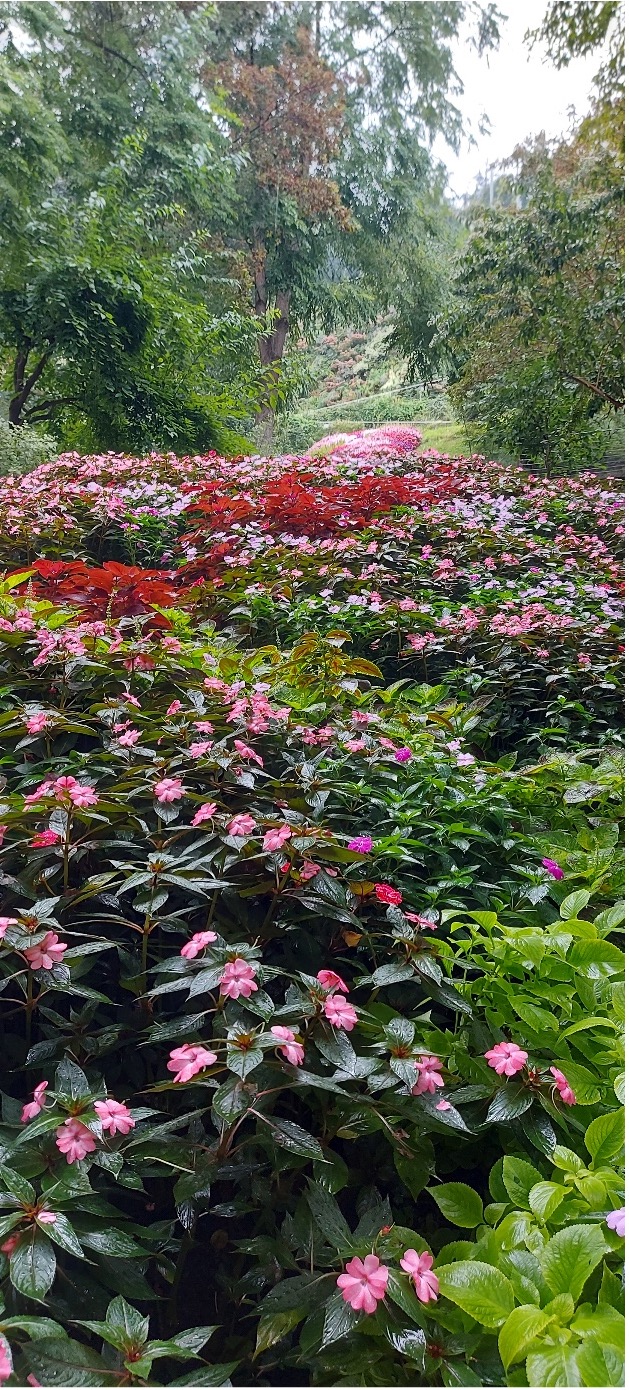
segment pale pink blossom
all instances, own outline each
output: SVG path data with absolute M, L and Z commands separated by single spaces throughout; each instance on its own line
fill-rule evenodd
M 171 703 L 167 709 L 166 714 L 167 716 L 171 716 L 179 712 L 182 707 L 182 703 L 178 699 L 174 699 Z
M 255 980 L 255 968 L 240 957 L 226 964 L 220 982 L 220 995 L 236 999 L 241 996 L 247 998 L 259 988 Z
M 44 781 L 31 793 L 24 796 L 24 802 L 25 806 L 29 806 L 35 804 L 42 799 L 50 795 L 53 787 L 53 781 L 49 779 Z
M 53 966 L 62 962 L 64 952 L 68 949 L 67 944 L 60 942 L 58 935 L 53 932 L 47 932 L 43 940 L 39 943 L 25 950 L 24 955 L 32 969 L 52 970 Z
M 316 977 L 318 982 L 327 990 L 337 990 L 344 994 L 349 994 L 349 987 L 336 972 L 330 969 L 323 969 L 318 972 Z
M 4 839 L 6 833 L 8 829 L 8 825 L 4 824 L 0 826 L 0 848 L 5 840 Z
M 252 816 L 247 813 L 235 815 L 226 827 L 228 835 L 239 837 L 246 837 L 256 828 L 256 822 Z
M 140 731 L 136 729 L 132 728 L 121 734 L 118 740 L 118 744 L 122 747 L 132 747 L 137 743 L 141 736 Z
M 46 1081 L 41 1081 L 34 1089 L 32 1101 L 24 1105 L 21 1117 L 21 1122 L 25 1123 L 37 1117 L 45 1105 L 45 1092 L 50 1084 Z
M 333 1026 L 351 1031 L 357 1022 L 357 1013 L 353 1006 L 341 994 L 327 995 L 324 1006 L 324 1013 Z
M 192 826 L 195 827 L 204 822 L 213 819 L 218 809 L 216 803 L 203 803 L 195 813 L 192 819 Z
M 101 1122 L 104 1131 L 109 1132 L 112 1136 L 119 1132 L 124 1135 L 129 1133 L 136 1123 L 126 1105 L 111 1098 L 104 1101 L 98 1101 L 94 1102 L 94 1108 Z
M 208 945 L 217 940 L 217 934 L 210 930 L 195 933 L 192 937 L 180 950 L 180 955 L 187 959 L 194 959 Z
M 484 1054 L 490 1067 L 500 1075 L 513 1076 L 522 1069 L 528 1059 L 528 1053 L 513 1043 L 502 1042 L 496 1045 Z
M 437 1089 L 445 1084 L 440 1074 L 443 1068 L 443 1064 L 439 1058 L 431 1055 L 426 1055 L 414 1062 L 418 1073 L 416 1082 L 412 1089 L 412 1095 L 420 1095 L 425 1093 L 434 1094 Z
M 295 1032 L 290 1028 L 278 1025 L 271 1027 L 271 1034 L 283 1042 L 279 1049 L 291 1064 L 297 1066 L 303 1064 L 304 1058 L 304 1047 L 297 1039 Z
M 243 759 L 254 762 L 261 767 L 263 766 L 263 760 L 255 751 L 239 739 L 234 739 L 234 749 Z
M 370 1253 L 363 1261 L 356 1256 L 345 1265 L 345 1272 L 337 1278 L 337 1286 L 341 1289 L 343 1298 L 354 1310 L 372 1314 L 376 1311 L 377 1303 L 385 1297 L 388 1280 L 388 1268 L 382 1264 L 376 1255 Z
M 209 720 L 201 720 L 199 721 L 194 721 L 194 728 L 203 733 L 210 734 L 214 732 L 214 726 Z
M 42 732 L 49 725 L 49 716 L 44 712 L 39 712 L 30 716 L 26 721 L 26 727 L 29 733 L 34 735 Z
M 621 1207 L 608 1213 L 606 1217 L 606 1223 L 609 1229 L 613 1231 L 620 1237 L 625 1237 L 625 1208 Z
M 285 824 L 279 827 L 270 829 L 266 832 L 263 839 L 263 849 L 267 851 L 279 850 L 285 842 L 292 836 L 292 830 L 289 825 Z
M 420 914 L 410 913 L 408 912 L 404 914 L 408 921 L 423 928 L 423 929 L 436 930 L 438 926 L 437 922 Z
M 576 1096 L 563 1072 L 558 1068 L 551 1066 L 550 1071 L 554 1078 L 556 1083 L 556 1088 L 561 1099 L 565 1104 L 570 1105 L 576 1104 Z
M 211 741 L 207 740 L 193 742 L 189 747 L 188 752 L 191 757 L 195 759 L 199 759 L 205 755 L 213 746 Z
M 18 919 L 6 916 L 2 916 L 0 919 L 0 939 L 4 938 L 7 930 L 10 926 L 18 925 Z
M 400 1261 L 401 1268 L 412 1277 L 418 1299 L 425 1304 L 437 1299 L 439 1295 L 439 1282 L 436 1274 L 432 1271 L 433 1257 L 429 1252 L 424 1252 L 420 1255 L 413 1249 L 408 1249 Z
M 181 779 L 177 778 L 170 778 L 166 777 L 158 782 L 154 788 L 154 795 L 156 800 L 162 804 L 169 804 L 177 801 L 184 797 L 185 793 Z
M 217 1062 L 217 1055 L 200 1045 L 187 1043 L 180 1046 L 170 1052 L 167 1069 L 175 1074 L 174 1083 L 184 1083 L 192 1079 L 198 1073 Z
M 47 1225 L 51 1225 L 55 1224 L 57 1217 L 56 1213 L 54 1213 L 46 1209 L 42 1209 L 37 1214 L 37 1221 L 42 1224 Z
M 75 1117 L 66 1120 L 56 1131 L 56 1144 L 61 1153 L 66 1154 L 66 1160 L 69 1164 L 80 1161 L 89 1153 L 96 1149 L 96 1144 L 94 1136 L 88 1128 Z

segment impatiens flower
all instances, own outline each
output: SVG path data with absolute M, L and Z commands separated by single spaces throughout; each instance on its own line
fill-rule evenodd
M 408 912 L 404 914 L 408 921 L 425 929 L 436 930 L 438 926 L 438 923 L 432 919 L 418 914 Z
M 355 1256 L 345 1265 L 345 1272 L 337 1278 L 337 1286 L 341 1289 L 343 1299 L 355 1310 L 371 1314 L 376 1311 L 377 1303 L 385 1297 L 388 1280 L 388 1268 L 382 1264 L 376 1255 L 370 1253 L 363 1261 Z
M 93 787 L 86 785 L 78 785 L 71 789 L 69 794 L 71 803 L 81 809 L 97 805 L 99 799 Z
M 270 1030 L 273 1036 L 282 1041 L 282 1044 L 279 1049 L 292 1065 L 298 1066 L 302 1064 L 304 1060 L 304 1048 L 302 1044 L 297 1041 L 297 1036 L 292 1029 L 282 1026 L 273 1026 Z
M 435 1090 L 445 1084 L 440 1074 L 443 1068 L 443 1064 L 438 1057 L 427 1055 L 415 1061 L 415 1065 L 418 1073 L 416 1082 L 412 1089 L 412 1095 L 420 1095 L 425 1093 L 434 1094 Z
M 285 842 L 292 836 L 292 830 L 289 825 L 285 824 L 277 828 L 270 829 L 266 832 L 263 839 L 263 849 L 267 851 L 279 850 Z
M 210 721 L 204 720 L 194 721 L 194 727 L 200 732 L 210 734 L 214 732 L 214 726 Z
M 413 1280 L 418 1299 L 425 1304 L 439 1297 L 439 1281 L 436 1274 L 432 1272 L 433 1256 L 428 1252 L 419 1253 L 413 1249 L 408 1249 L 400 1261 L 401 1268 L 410 1275 Z
M 19 1233 L 12 1233 L 0 1246 L 0 1251 L 8 1256 L 10 1256 L 17 1247 L 19 1245 L 21 1237 Z
M 10 926 L 18 925 L 18 919 L 6 916 L 2 916 L 0 919 L 0 939 L 4 938 L 7 930 Z
M 0 1383 L 5 1381 L 12 1375 L 13 1369 L 11 1358 L 9 1352 L 8 1345 L 3 1338 L 0 1342 Z
M 373 844 L 371 837 L 365 836 L 359 836 L 350 840 L 347 847 L 350 851 L 367 854 L 371 852 Z
M 606 1223 L 609 1229 L 613 1231 L 620 1237 L 625 1237 L 625 1208 L 621 1207 L 608 1213 L 606 1217 Z
M 118 739 L 118 744 L 122 747 L 133 747 L 141 737 L 140 731 L 136 729 L 132 728 L 121 734 Z
M 545 869 L 551 874 L 554 879 L 559 880 L 563 879 L 564 875 L 564 871 L 560 867 L 554 860 L 547 858 L 542 858 L 541 862 Z
M 57 1219 L 57 1214 L 45 1209 L 41 1209 L 37 1214 L 37 1221 L 45 1225 L 54 1225 Z
M 263 760 L 255 751 L 239 739 L 234 739 L 234 747 L 237 753 L 244 759 L 249 761 L 253 761 L 260 766 L 263 767 Z
M 324 1013 L 333 1026 L 351 1031 L 357 1022 L 357 1013 L 353 1006 L 341 994 L 327 995 L 324 1006 Z
M 522 1049 L 517 1044 L 504 1042 L 495 1046 L 484 1054 L 490 1066 L 500 1075 L 512 1076 L 522 1069 L 528 1058 L 528 1053 Z
M 407 747 L 402 747 L 395 752 L 395 761 L 401 764 L 405 763 L 412 759 L 412 750 Z
M 61 840 L 61 836 L 53 830 L 48 829 L 36 834 L 29 843 L 31 848 L 39 848 L 50 847 L 56 844 Z
M 206 740 L 192 743 L 188 750 L 190 756 L 195 759 L 199 759 L 205 755 L 213 746 L 211 741 Z
M 398 905 L 402 902 L 403 894 L 390 885 L 382 883 L 378 883 L 374 885 L 376 898 L 381 902 L 390 905 Z
M 32 1101 L 24 1105 L 21 1117 L 21 1122 L 25 1123 L 37 1117 L 45 1105 L 45 1093 L 49 1083 L 46 1081 L 41 1081 L 34 1089 Z
M 555 1079 L 557 1090 L 561 1099 L 565 1104 L 572 1105 L 576 1104 L 576 1097 L 565 1076 L 558 1068 L 551 1066 L 550 1071 Z
M 110 1098 L 104 1101 L 95 1101 L 94 1107 L 104 1130 L 113 1136 L 118 1132 L 124 1135 L 128 1134 L 135 1126 L 135 1122 L 128 1107 L 122 1103 Z
M 211 930 L 195 933 L 191 939 L 180 949 L 180 955 L 187 959 L 194 959 L 209 944 L 217 940 L 217 934 Z
M 156 800 L 162 804 L 169 804 L 181 799 L 185 794 L 181 779 L 177 778 L 164 778 L 157 783 L 154 788 L 154 795 Z
M 24 796 L 24 802 L 25 806 L 29 806 L 35 804 L 42 799 L 50 794 L 52 790 L 53 784 L 53 780 L 45 780 L 31 793 Z
M 26 721 L 26 727 L 29 733 L 34 735 L 43 731 L 49 723 L 49 718 L 47 714 L 43 712 L 39 712 L 29 717 Z
M 169 706 L 166 712 L 166 716 L 171 716 L 179 712 L 182 707 L 182 703 L 178 699 L 174 699 Z
M 53 966 L 62 962 L 64 953 L 68 948 L 66 943 L 60 942 L 58 935 L 53 932 L 47 932 L 43 940 L 38 944 L 28 948 L 24 951 L 24 955 L 32 969 L 36 970 L 40 969 L 51 970 Z
M 241 996 L 247 998 L 259 988 L 255 980 L 255 968 L 240 957 L 226 964 L 220 982 L 220 994 L 235 999 Z
M 62 1154 L 66 1154 L 66 1160 L 69 1164 L 80 1161 L 89 1153 L 96 1149 L 96 1144 L 94 1136 L 88 1128 L 76 1118 L 69 1118 L 56 1130 L 56 1145 Z
M 349 988 L 339 975 L 331 969 L 321 969 L 316 976 L 318 982 L 326 989 L 331 989 L 338 990 L 344 994 L 349 994 Z
M 204 822 L 213 818 L 218 808 L 216 803 L 203 803 L 195 813 L 192 820 L 192 826 L 195 827 Z
M 214 1064 L 217 1060 L 217 1055 L 200 1045 L 187 1043 L 180 1046 L 170 1052 L 167 1069 L 175 1073 L 173 1082 L 184 1083 L 192 1079 L 197 1073 Z
M 452 1109 L 452 1105 L 444 1099 L 438 1102 L 434 1108 L 438 1111 L 447 1111 Z
M 226 827 L 228 835 L 246 837 L 256 828 L 256 822 L 252 816 L 247 813 L 235 815 Z

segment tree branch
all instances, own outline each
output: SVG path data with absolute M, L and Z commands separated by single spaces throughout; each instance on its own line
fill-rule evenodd
M 596 384 L 584 377 L 573 373 L 565 372 L 563 374 L 567 379 L 575 382 L 581 385 L 613 406 L 615 410 L 623 410 L 625 405 L 624 401 L 618 400 Z

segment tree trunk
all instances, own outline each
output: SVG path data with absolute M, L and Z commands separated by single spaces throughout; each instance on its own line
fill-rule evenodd
M 280 374 L 282 358 L 290 324 L 290 291 L 280 291 L 275 293 L 275 308 L 277 312 L 272 330 L 260 336 L 258 344 L 259 355 L 264 374 L 266 399 L 262 399 L 256 418 L 260 448 L 268 454 L 272 450 L 275 418 L 275 407 L 273 400 Z M 254 277 L 255 293 L 255 312 L 260 318 L 265 315 L 269 306 L 266 282 L 266 251 L 259 244 L 256 248 Z
M 26 377 L 27 365 L 31 349 L 29 344 L 17 351 L 14 367 L 14 393 L 9 404 L 8 417 L 10 426 L 17 428 L 25 423 L 24 415 L 27 402 L 30 395 L 41 376 L 50 357 L 52 349 L 44 352 L 31 373 Z

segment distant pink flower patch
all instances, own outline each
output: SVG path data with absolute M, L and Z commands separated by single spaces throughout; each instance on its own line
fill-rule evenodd
M 324 1013 L 333 1026 L 350 1032 L 357 1022 L 357 1013 L 353 1006 L 341 994 L 327 995 L 324 1006 Z
M 382 883 L 376 883 L 374 889 L 376 898 L 382 903 L 397 906 L 402 902 L 403 896 L 401 892 L 390 885 Z
M 34 1089 L 32 1101 L 24 1105 L 21 1117 L 21 1122 L 26 1123 L 35 1118 L 43 1109 L 45 1105 L 45 1093 L 49 1084 L 47 1081 L 41 1081 Z
M 180 950 L 180 955 L 187 959 L 193 959 L 204 950 L 206 946 L 217 940 L 217 934 L 210 930 L 196 933 L 191 938 Z
M 255 980 L 255 968 L 240 957 L 226 964 L 220 982 L 220 995 L 235 999 L 242 997 L 247 998 L 259 988 Z
M 444 1065 L 438 1057 L 427 1055 L 415 1061 L 418 1075 L 412 1090 L 412 1095 L 420 1095 L 425 1093 L 434 1094 L 437 1088 L 443 1087 L 444 1083 L 441 1073 Z
M 388 1280 L 388 1268 L 382 1264 L 375 1254 L 366 1255 L 364 1262 L 355 1256 L 345 1265 L 345 1272 L 337 1278 L 337 1286 L 341 1289 L 343 1298 L 354 1310 L 372 1314 L 376 1311 L 377 1303 L 385 1297 Z
M 214 726 L 210 721 L 204 720 L 194 721 L 194 728 L 203 733 L 210 734 L 214 732 Z
M 564 876 L 564 872 L 558 864 L 554 860 L 547 858 L 542 858 L 541 862 L 543 866 L 551 875 L 554 879 L 559 880 L 563 879 Z
M 282 846 L 292 835 L 292 829 L 289 825 L 285 824 L 279 827 L 271 829 L 266 832 L 263 839 L 263 850 L 268 851 L 279 850 Z
M 565 1076 L 561 1070 L 555 1067 L 551 1066 L 550 1071 L 554 1078 L 556 1083 L 556 1088 L 561 1099 L 565 1104 L 570 1105 L 576 1104 L 576 1097 Z
M 94 1102 L 94 1108 L 101 1122 L 104 1131 L 113 1136 L 118 1132 L 126 1136 L 136 1125 L 128 1106 L 109 1097 L 106 1101 L 98 1101 Z
M 246 812 L 235 816 L 228 824 L 226 828 L 228 834 L 237 837 L 247 837 L 256 827 L 256 822 L 254 818 Z
M 350 851 L 367 854 L 371 852 L 373 845 L 373 841 L 371 837 L 367 836 L 359 836 L 350 840 L 347 847 Z
M 58 935 L 53 932 L 48 932 L 42 941 L 38 944 L 28 948 L 23 953 L 31 968 L 35 970 L 41 969 L 50 970 L 57 964 L 62 963 L 64 952 L 68 949 L 67 944 L 60 942 Z
M 528 1053 L 522 1049 L 516 1044 L 504 1042 L 494 1046 L 484 1054 L 490 1067 L 500 1075 L 513 1076 L 523 1068 L 528 1058 Z
M 456 763 L 458 767 L 467 767 L 475 764 L 476 760 L 471 754 L 457 753 Z
M 451 1104 L 444 1099 L 436 1104 L 435 1109 L 439 1111 L 445 1112 L 450 1110 L 453 1108 Z
M 272 1027 L 270 1031 L 274 1037 L 281 1041 L 280 1051 L 286 1057 L 290 1064 L 297 1066 L 302 1065 L 304 1060 L 304 1048 L 302 1044 L 298 1042 L 296 1033 L 290 1028 L 278 1025 Z
M 96 1149 L 96 1142 L 94 1136 L 89 1129 L 76 1118 L 69 1118 L 56 1130 L 56 1145 L 61 1153 L 65 1154 L 66 1160 L 69 1164 L 80 1161 Z
M 349 988 L 340 976 L 334 971 L 330 969 L 321 969 L 316 976 L 318 982 L 327 990 L 337 990 L 344 994 L 349 994 Z
M 419 1253 L 413 1249 L 408 1249 L 400 1261 L 401 1268 L 410 1275 L 413 1281 L 418 1299 L 425 1304 L 439 1297 L 439 1281 L 436 1274 L 432 1272 L 433 1256 L 428 1252 Z
M 184 1083 L 191 1080 L 196 1074 L 217 1062 L 217 1055 L 200 1045 L 201 1044 L 183 1044 L 170 1052 L 166 1069 L 176 1074 L 173 1079 L 175 1083 Z
M 192 826 L 195 827 L 204 822 L 213 819 L 218 809 L 216 803 L 203 803 L 195 813 L 192 819 Z
M 162 804 L 169 804 L 177 801 L 183 798 L 185 793 L 181 779 L 177 778 L 164 778 L 157 783 L 154 788 L 154 795 L 156 800 Z

